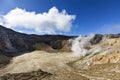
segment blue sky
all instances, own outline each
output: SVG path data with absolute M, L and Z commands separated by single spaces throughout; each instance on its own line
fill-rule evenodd
M 17 8 L 22 9 L 28 12 L 34 12 L 37 14 L 41 14 L 45 12 L 47 13 L 51 8 L 56 7 L 59 12 L 62 12 L 63 9 L 65 9 L 68 15 L 73 15 L 75 16 L 74 20 L 73 18 L 70 19 L 73 19 L 71 23 L 71 26 L 69 31 L 65 31 L 60 29 L 61 30 L 56 30 L 55 33 L 58 34 L 73 35 L 80 35 L 80 34 L 84 35 L 92 33 L 119 33 L 120 31 L 120 0 L 1 0 L 0 3 L 0 12 L 1 16 L 4 16 L 12 10 L 13 10 Z M 9 27 L 14 29 L 16 29 L 15 30 L 27 33 L 33 33 L 40 34 L 42 33 L 36 32 L 31 27 L 30 29 L 28 28 L 21 27 L 21 24 L 20 26 L 14 27 Z M 48 34 L 45 32 L 43 32 L 43 34 Z M 46 31 L 50 29 L 45 29 Z M 48 26 L 47 28 L 49 28 Z M 66 29 L 65 27 L 64 29 Z M 43 28 L 42 30 L 44 30 Z M 51 31 L 52 33 L 52 30 Z

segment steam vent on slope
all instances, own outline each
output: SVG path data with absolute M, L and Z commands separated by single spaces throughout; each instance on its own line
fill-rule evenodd
M 36 35 L 32 34 L 30 35 L 22 33 L 19 33 L 7 28 L 0 26 L 0 80 L 120 80 L 120 34 L 107 34 L 103 35 L 99 34 L 93 34 L 86 36 L 73 36 L 53 35 Z

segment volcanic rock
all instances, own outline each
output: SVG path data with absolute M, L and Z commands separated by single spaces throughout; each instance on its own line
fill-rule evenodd
M 10 62 L 9 59 L 10 61 L 11 57 L 13 57 L 26 53 L 26 52 L 30 52 L 36 50 L 51 51 L 58 50 L 58 51 L 62 49 L 63 48 L 67 48 L 63 46 L 65 46 L 69 44 L 68 41 L 71 38 L 73 38 L 73 36 L 69 36 L 55 35 L 42 35 L 26 34 L 17 32 L 12 30 L 8 28 L 6 28 L 0 25 L 0 57 L 3 57 L 0 60 L 1 60 L 0 63 L 0 65 L 3 65 L 3 63 L 5 64 Z M 66 42 L 66 44 L 62 44 L 65 42 Z
M 41 70 L 37 70 L 39 71 L 34 71 L 25 73 L 21 73 L 11 74 L 5 74 L 5 75 L 0 77 L 0 80 L 41 80 L 47 77 L 48 78 L 53 74 L 45 72 L 44 72 Z

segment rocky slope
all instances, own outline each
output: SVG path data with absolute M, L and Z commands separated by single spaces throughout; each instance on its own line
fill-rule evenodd
M 120 38 L 106 38 L 104 39 L 98 44 L 91 47 L 94 47 L 89 50 L 90 54 L 87 56 L 86 56 L 79 61 L 75 61 L 77 62 L 74 64 L 78 65 L 79 68 L 80 66 L 80 64 L 82 68 L 87 66 L 88 67 L 90 65 L 99 64 L 114 63 L 119 63 L 120 61 Z
M 32 34 L 30 35 L 22 33 L 19 33 L 12 30 L 4 27 L 2 26 L 0 26 L 0 58 L 1 56 L 0 61 L 0 67 L 1 67 L 9 63 L 11 58 L 15 56 L 17 56 L 23 54 L 27 52 L 30 52 L 36 50 L 42 50 L 51 52 L 59 50 L 63 51 L 67 51 L 65 50 L 69 51 L 69 45 L 67 40 L 70 40 L 68 39 L 73 38 L 73 36 L 69 36 L 55 35 L 36 35 Z
M 0 26 L 0 80 L 51 80 L 120 80 L 120 34 L 107 34 L 103 35 L 99 34 L 93 35 L 95 36 L 91 38 L 81 37 L 76 41 L 78 41 L 76 46 L 74 46 L 75 50 L 81 54 L 82 54 L 83 51 L 85 54 L 84 56 L 80 56 L 80 55 L 76 56 L 74 51 L 72 51 L 73 42 L 77 36 L 73 36 L 53 35 L 36 35 L 32 34 L 30 35 L 22 33 L 19 33 L 7 28 Z
M 36 47 L 38 50 L 37 46 L 40 48 L 38 49 L 42 49 L 43 47 L 47 48 L 46 47 L 50 48 L 49 47 L 54 49 L 58 49 L 58 50 L 63 48 L 64 46 L 64 44 L 62 42 L 71 38 L 72 38 L 72 36 L 68 36 L 56 35 L 36 35 L 32 34 L 30 35 L 16 32 L 10 29 L 6 28 L 2 26 L 0 26 L 0 45 L 1 43 L 0 48 L 0 53 L 5 55 L 8 56 L 13 56 L 20 55 L 17 53 L 23 53 L 31 51 L 36 50 Z
M 112 37 L 106 38 L 105 36 L 105 38 L 101 40 L 99 44 L 93 45 L 91 49 L 89 50 L 90 54 L 84 57 L 73 62 L 71 62 L 68 64 L 76 70 L 83 76 L 89 78 L 90 80 L 94 79 L 95 80 L 120 80 L 120 39 L 119 37 L 115 38 L 117 37 L 112 38 L 114 37 L 110 38 Z
M 75 36 L 71 36 L 55 35 L 36 35 L 32 34 L 30 35 L 22 33 L 19 33 L 10 29 L 4 27 L 0 25 L 0 58 L 1 56 L 0 61 L 0 67 L 1 67 L 9 63 L 12 57 L 17 56 L 23 54 L 27 52 L 29 52 L 37 50 L 41 50 L 51 52 L 56 52 L 60 51 L 67 52 L 65 51 L 69 52 L 70 50 L 71 43 L 70 45 L 69 43 L 69 39 L 77 37 Z M 102 37 L 101 35 L 97 35 L 95 39 L 93 40 L 92 41 L 93 44 L 97 43 Z

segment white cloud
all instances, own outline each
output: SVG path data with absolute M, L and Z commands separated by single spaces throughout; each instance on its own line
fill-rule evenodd
M 4 14 L 1 20 L 0 18 L 0 22 L 3 24 L 4 22 L 4 26 L 11 28 L 21 27 L 22 28 L 28 29 L 32 29 L 36 31 L 37 32 L 42 33 L 46 33 L 50 34 L 55 33 L 58 31 L 62 32 L 66 32 L 70 31 L 72 25 L 72 21 L 75 19 L 75 15 L 70 15 L 65 11 L 67 10 L 62 10 L 60 13 L 59 11 L 56 7 L 52 7 L 48 12 L 40 13 L 37 14 L 36 12 L 31 12 L 18 8 L 16 8 L 12 10 L 5 15 Z

